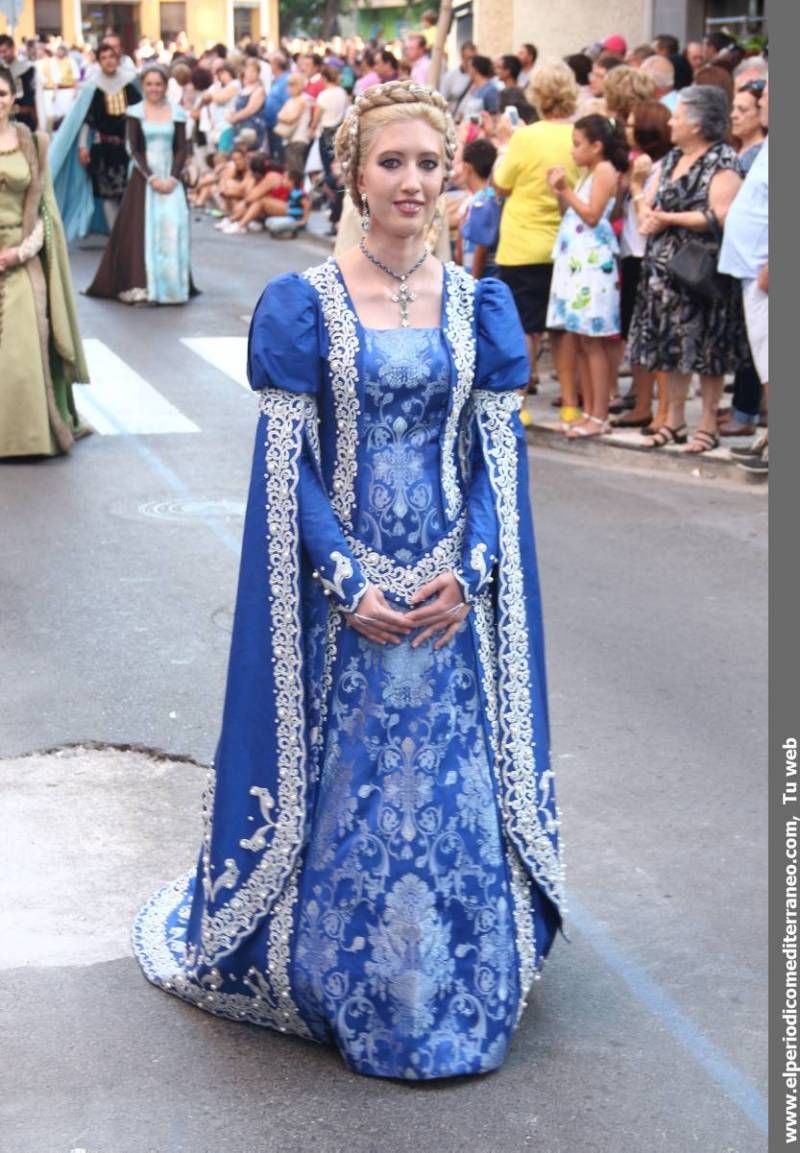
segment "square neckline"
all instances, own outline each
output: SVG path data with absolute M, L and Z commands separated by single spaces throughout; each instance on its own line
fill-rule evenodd
M 365 332 L 379 333 L 396 332 L 443 332 L 445 328 L 447 293 L 447 263 L 442 262 L 442 288 L 439 325 L 411 326 L 404 327 L 400 325 L 388 328 L 368 326 L 363 323 L 355 305 L 343 273 L 338 261 L 335 257 L 329 257 L 345 294 L 347 303 L 360 329 Z

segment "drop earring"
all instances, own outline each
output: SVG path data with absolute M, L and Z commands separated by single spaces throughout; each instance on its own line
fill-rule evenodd
M 362 208 L 360 220 L 362 230 L 365 234 L 369 232 L 371 227 L 371 221 L 367 199 L 366 197 L 363 197 L 362 202 Z

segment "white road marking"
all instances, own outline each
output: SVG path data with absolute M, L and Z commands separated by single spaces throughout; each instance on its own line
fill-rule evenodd
M 78 410 L 95 431 L 103 435 L 121 435 L 183 433 L 200 432 L 199 427 L 182 413 L 114 352 L 99 339 L 85 339 L 84 346 L 90 373 L 91 384 L 76 386 L 75 393 Z
M 212 337 L 182 338 L 181 342 L 192 351 L 233 380 L 246 390 L 251 392 L 247 377 L 247 337 Z

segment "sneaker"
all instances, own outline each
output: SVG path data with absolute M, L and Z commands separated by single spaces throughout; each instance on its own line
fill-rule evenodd
M 765 448 L 760 457 L 753 457 L 739 461 L 739 467 L 750 474 L 757 475 L 768 475 L 768 448 Z
M 759 436 L 749 446 L 737 446 L 731 447 L 729 451 L 733 457 L 741 459 L 759 459 L 767 448 L 768 441 L 766 436 Z

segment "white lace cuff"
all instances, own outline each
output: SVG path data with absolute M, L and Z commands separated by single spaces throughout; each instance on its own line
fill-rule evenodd
M 42 248 L 44 241 L 44 230 L 43 221 L 39 218 L 30 234 L 22 242 L 17 249 L 18 259 L 19 263 L 22 264 L 28 261 L 38 254 Z

